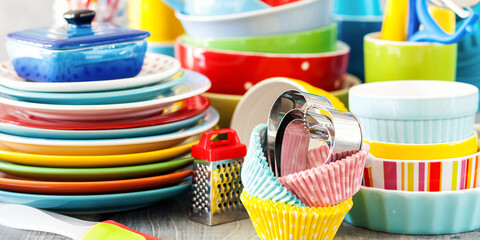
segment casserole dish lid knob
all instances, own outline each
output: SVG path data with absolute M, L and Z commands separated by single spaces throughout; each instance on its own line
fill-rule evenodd
M 65 12 L 63 16 L 65 20 L 69 23 L 69 26 L 73 26 L 73 27 L 85 25 L 90 26 L 95 16 L 95 12 L 91 10 L 87 9 L 78 9 L 76 10 L 72 10 Z

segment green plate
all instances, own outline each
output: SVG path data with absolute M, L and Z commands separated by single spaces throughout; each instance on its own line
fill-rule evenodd
M 163 174 L 169 172 L 173 171 L 185 166 L 193 163 L 193 157 L 187 157 L 168 161 L 150 164 L 120 167 L 100 168 L 54 168 L 30 166 L 15 164 L 3 161 L 0 160 L 0 171 L 15 176 L 38 180 L 71 181 L 95 181 L 112 180 L 136 178 Z
M 337 33 L 337 25 L 333 23 L 326 27 L 313 30 L 286 34 L 253 37 L 235 38 L 193 38 L 186 35 L 182 36 L 182 40 L 186 43 L 194 46 L 220 50 L 245 51 L 250 52 L 273 53 L 319 53 L 333 51 L 336 49 Z

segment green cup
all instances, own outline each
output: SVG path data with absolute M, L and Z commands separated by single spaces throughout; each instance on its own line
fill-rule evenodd
M 317 53 L 333 51 L 336 49 L 337 33 L 337 25 L 333 23 L 325 27 L 313 30 L 286 34 L 252 37 L 217 39 L 219 38 L 195 38 L 187 36 L 183 36 L 183 41 L 188 44 L 199 47 L 212 49 L 253 52 L 268 53 Z
M 380 39 L 380 32 L 367 34 L 364 38 L 365 77 L 365 82 L 372 82 L 396 80 L 436 80 L 455 81 L 456 67 L 457 44 L 444 44 L 425 42 L 417 42 L 389 41 Z

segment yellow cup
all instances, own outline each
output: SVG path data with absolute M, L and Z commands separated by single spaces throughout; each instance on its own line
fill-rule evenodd
M 128 27 L 149 31 L 152 35 L 146 40 L 156 42 L 174 42 L 177 37 L 185 33 L 180 21 L 175 16 L 174 11 L 160 0 L 133 0 L 129 2 L 129 12 L 130 26 Z

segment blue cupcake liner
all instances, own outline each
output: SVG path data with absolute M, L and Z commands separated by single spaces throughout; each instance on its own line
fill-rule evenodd
M 250 142 L 246 157 L 242 169 L 241 176 L 244 187 L 249 194 L 249 195 L 264 199 L 268 199 L 273 201 L 295 205 L 303 207 L 305 206 L 296 196 L 286 189 L 274 175 L 265 156 L 266 148 L 266 138 L 267 124 L 261 124 L 255 127 L 251 135 Z

